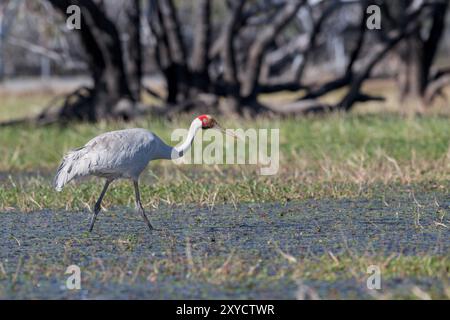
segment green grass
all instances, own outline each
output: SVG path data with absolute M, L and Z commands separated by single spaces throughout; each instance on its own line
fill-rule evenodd
M 174 204 L 196 203 L 212 205 L 219 202 L 280 201 L 316 197 L 349 197 L 374 194 L 374 190 L 381 190 L 380 186 L 417 185 L 430 189 L 447 190 L 450 177 L 450 132 L 449 119 L 444 116 L 431 116 L 408 118 L 397 115 L 354 115 L 350 114 L 273 121 L 265 119 L 230 121 L 221 119 L 225 128 L 280 128 L 280 169 L 276 175 L 264 177 L 259 175 L 258 167 L 254 165 L 176 165 L 169 161 L 154 161 L 144 175 L 143 190 L 144 197 L 149 204 L 165 203 Z M 96 125 L 76 124 L 65 127 L 54 126 L 44 127 L 8 127 L 0 129 L 0 172 L 4 173 L 0 183 L 0 208 L 17 208 L 28 211 L 43 208 L 63 208 L 80 209 L 92 203 L 101 186 L 100 179 L 69 184 L 62 194 L 57 194 L 52 190 L 50 180 L 64 153 L 71 149 L 84 145 L 91 138 L 105 131 L 130 127 L 148 128 L 170 143 L 170 134 L 175 128 L 187 128 L 192 119 L 184 117 L 174 122 L 167 122 L 162 119 L 144 119 L 134 123 L 101 123 Z M 130 205 L 132 192 L 128 182 L 118 182 L 110 192 L 115 204 Z M 35 172 L 41 172 L 44 177 L 36 177 Z M 24 172 L 32 173 L 30 178 Z
M 43 107 L 47 105 L 52 99 L 52 95 L 47 92 L 16 95 L 18 94 L 1 94 L 0 99 L 1 99 L 0 106 L 0 121 L 6 121 L 19 118 L 35 115 L 37 115 Z
M 403 116 L 398 114 L 353 114 L 347 114 L 279 120 L 260 119 L 246 120 L 217 119 L 225 128 L 280 128 L 280 171 L 274 176 L 259 176 L 257 166 L 227 165 L 222 166 L 190 165 L 176 165 L 169 161 L 156 161 L 146 170 L 141 184 L 143 201 L 146 208 L 157 207 L 161 204 L 173 206 L 192 204 L 212 207 L 220 203 L 237 204 L 241 202 L 287 202 L 291 200 L 364 197 L 385 199 L 403 193 L 437 192 L 447 195 L 450 191 L 450 132 L 449 117 L 444 115 L 429 115 L 418 117 Z M 98 267 L 99 259 L 91 259 L 91 265 L 84 266 L 88 271 L 83 278 L 87 287 L 110 281 L 129 283 L 157 283 L 166 279 L 174 283 L 190 281 L 215 284 L 228 289 L 257 286 L 261 284 L 270 288 L 286 281 L 293 284 L 299 279 L 329 282 L 352 280 L 363 284 L 367 276 L 366 269 L 369 264 L 382 265 L 383 280 L 427 278 L 443 279 L 442 288 L 424 292 L 412 286 L 400 293 L 388 289 L 374 294 L 374 298 L 450 298 L 448 278 L 450 261 L 448 256 L 403 256 L 399 254 L 390 257 L 348 253 L 313 257 L 291 256 L 287 253 L 262 261 L 238 254 L 227 260 L 226 256 L 209 257 L 197 256 L 194 251 L 193 258 L 179 256 L 140 260 L 132 264 L 107 264 L 105 268 Z M 170 144 L 170 133 L 177 128 L 187 128 L 193 117 L 181 117 L 172 123 L 162 119 L 142 119 L 133 123 L 74 124 L 63 127 L 58 126 L 36 127 L 21 126 L 0 128 L 0 211 L 26 212 L 45 209 L 56 210 L 83 210 L 92 208 L 103 184 L 98 178 L 71 183 L 60 193 L 56 193 L 51 186 L 51 179 L 64 153 L 73 148 L 81 146 L 96 135 L 111 130 L 134 127 L 148 128 Z M 22 289 L 39 284 L 42 278 L 63 277 L 65 269 L 72 261 L 51 264 L 46 260 L 35 257 L 10 270 L 0 265 L 0 282 L 8 284 L 0 287 L 0 298 L 11 297 L 17 288 Z M 134 206 L 133 189 L 128 181 L 117 181 L 108 192 L 103 203 L 104 208 L 118 206 Z M 28 97 L 22 100 L 2 102 L 3 119 L 22 114 L 33 99 Z M 132 235 L 123 239 L 109 239 L 118 250 L 133 251 L 136 246 L 136 239 Z M 69 253 L 72 244 L 83 240 L 68 237 L 65 245 Z
M 290 298 L 307 299 L 316 296 L 322 299 L 362 298 L 357 289 L 364 292 L 367 279 L 371 274 L 367 272 L 368 266 L 375 265 L 380 268 L 382 279 L 381 290 L 365 290 L 365 295 L 374 299 L 450 299 L 450 285 L 448 278 L 450 261 L 450 257 L 425 255 L 419 256 L 405 256 L 398 254 L 389 256 L 363 255 L 356 257 L 346 253 L 339 255 L 330 253 L 308 258 L 292 257 L 289 262 L 281 256 L 275 256 L 270 261 L 236 255 L 222 256 L 196 256 L 194 251 L 193 256 L 171 256 L 155 259 L 148 257 L 132 264 L 122 262 L 114 264 L 106 263 L 99 258 L 81 266 L 82 274 L 82 288 L 93 292 L 105 290 L 102 286 L 133 286 L 141 288 L 158 284 L 161 292 L 171 292 L 166 286 L 180 287 L 185 290 L 171 293 L 171 298 L 185 298 L 191 296 L 211 299 L 207 289 L 211 287 L 221 288 L 222 294 L 226 293 L 245 298 L 251 297 L 252 290 L 271 291 L 280 291 Z M 0 298 L 20 297 L 52 297 L 62 295 L 61 291 L 44 293 L 38 287 L 47 281 L 64 283 L 66 267 L 72 263 L 70 256 L 64 261 L 49 265 L 46 260 L 36 256 L 21 260 L 19 273 L 2 265 L 4 272 L 0 274 L 0 282 L 9 284 L 0 287 Z M 132 251 L 133 247 L 128 239 L 121 239 L 116 244 L 118 250 Z M 420 281 L 420 279 L 442 279 L 441 285 L 424 288 Z M 319 292 L 307 285 L 316 283 L 331 286 L 325 293 Z M 188 292 L 192 283 L 201 283 L 204 292 Z M 67 250 L 77 245 L 78 240 L 65 245 Z M 309 288 L 305 296 L 299 292 L 302 288 Z M 399 279 L 409 279 L 403 285 Z M 347 282 L 353 289 L 345 288 Z M 293 289 L 287 291 L 286 286 Z M 338 281 L 333 290 L 333 284 Z M 115 296 L 110 291 L 109 296 Z
M 328 159 L 334 162 L 344 162 L 350 159 L 364 158 L 368 163 L 383 154 L 403 163 L 408 163 L 414 158 L 419 161 L 434 161 L 447 157 L 450 150 L 450 133 L 449 118 L 442 116 L 432 116 L 412 118 L 404 118 L 400 116 L 365 115 L 335 115 L 327 117 L 319 117 L 272 121 L 263 119 L 252 121 L 228 121 L 220 119 L 227 128 L 280 128 L 281 155 L 283 163 L 293 168 L 298 167 L 298 163 L 292 163 L 291 160 L 312 161 Z M 40 128 L 20 127 L 11 127 L 1 128 L 0 143 L 1 152 L 0 171 L 13 171 L 54 169 L 65 152 L 72 148 L 84 145 L 88 140 L 101 133 L 110 130 L 133 127 L 148 128 L 170 143 L 170 133 L 177 128 L 188 128 L 192 119 L 184 118 L 172 123 L 168 123 L 161 119 L 143 120 L 133 123 L 119 123 L 109 124 L 103 123 L 96 125 L 77 124 L 66 127 L 53 126 Z

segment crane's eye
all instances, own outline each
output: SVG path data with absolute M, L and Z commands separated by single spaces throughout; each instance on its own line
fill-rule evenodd
M 208 129 L 212 127 L 213 125 L 213 119 L 209 118 L 205 118 L 203 119 L 202 120 L 202 128 L 204 129 Z

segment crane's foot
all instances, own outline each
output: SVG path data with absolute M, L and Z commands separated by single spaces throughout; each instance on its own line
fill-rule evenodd
M 155 230 L 156 230 L 151 224 L 150 222 L 147 222 L 147 225 L 150 231 Z
M 92 232 L 96 219 L 98 212 L 94 212 L 91 218 L 90 226 L 89 228 L 89 232 Z
M 145 213 L 144 209 L 142 207 L 138 207 L 138 211 L 141 215 L 144 221 L 147 225 L 150 231 L 154 230 L 158 230 L 154 228 L 150 222 L 146 214 Z

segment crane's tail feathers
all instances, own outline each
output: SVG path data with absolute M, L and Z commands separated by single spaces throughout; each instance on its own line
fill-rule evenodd
M 80 152 L 84 147 L 75 149 L 68 152 L 64 157 L 60 165 L 57 170 L 57 172 L 54 178 L 53 185 L 57 192 L 61 191 L 64 186 L 73 179 L 80 176 L 87 174 L 87 172 L 82 172 L 86 170 L 81 170 L 79 160 L 85 153 Z

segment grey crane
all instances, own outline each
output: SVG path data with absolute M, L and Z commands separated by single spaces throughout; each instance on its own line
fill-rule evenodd
M 89 231 L 92 232 L 97 216 L 101 209 L 101 203 L 109 186 L 114 180 L 122 178 L 132 180 L 134 185 L 136 209 L 141 215 L 151 231 L 153 228 L 145 213 L 141 201 L 138 181 L 140 175 L 151 160 L 162 159 L 175 159 L 181 157 L 190 147 L 198 130 L 213 128 L 223 130 L 214 118 L 209 115 L 202 115 L 197 117 L 192 122 L 186 140 L 178 146 L 174 147 L 167 145 L 155 134 L 145 129 L 139 128 L 121 130 L 108 132 L 97 136 L 88 142 L 85 146 L 69 151 L 64 157 L 58 169 L 54 179 L 54 186 L 57 191 L 61 191 L 64 186 L 71 180 L 86 176 L 96 176 L 106 179 L 103 189 L 95 205 L 90 224 Z

